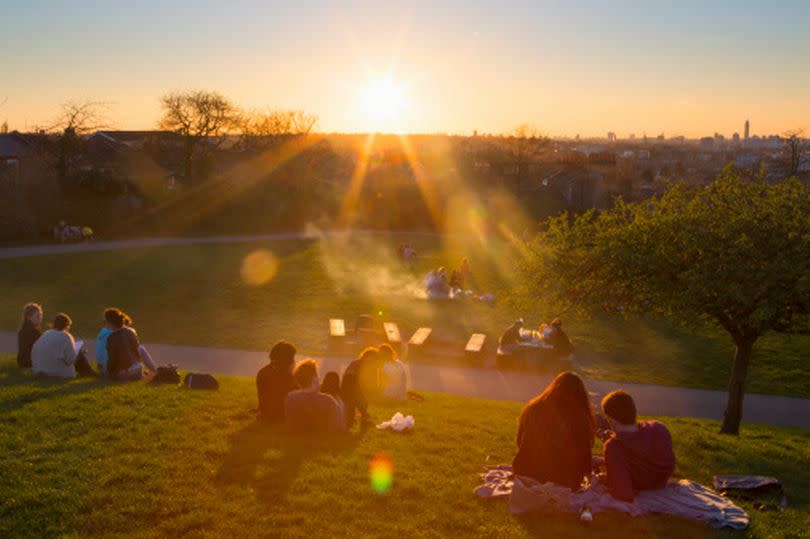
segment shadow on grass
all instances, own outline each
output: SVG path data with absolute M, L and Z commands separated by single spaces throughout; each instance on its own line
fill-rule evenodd
M 103 378 L 81 378 L 73 380 L 34 375 L 29 370 L 22 370 L 13 363 L 1 363 L 0 368 L 0 391 L 10 388 L 23 388 L 29 390 L 19 394 L 16 394 L 10 398 L 0 399 L 0 412 L 7 413 L 20 409 L 32 403 L 42 400 L 51 399 L 102 389 L 108 385 Z
M 229 452 L 224 458 L 215 477 L 215 482 L 221 486 L 236 485 L 247 486 L 255 490 L 257 498 L 262 502 L 277 503 L 284 498 L 291 484 L 297 478 L 301 465 L 319 455 L 339 456 L 352 452 L 364 435 L 365 429 L 348 433 L 327 435 L 321 434 L 308 436 L 289 432 L 284 425 L 271 425 L 256 419 L 229 436 Z

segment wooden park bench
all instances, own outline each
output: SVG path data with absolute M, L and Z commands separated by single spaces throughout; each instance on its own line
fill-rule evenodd
M 427 347 L 428 339 L 432 332 L 432 328 L 422 327 L 417 329 L 408 342 L 408 356 L 409 360 L 423 355 Z
M 393 346 L 401 346 L 402 342 L 399 328 L 397 324 L 393 322 L 386 322 L 383 324 L 387 342 Z
M 483 351 L 486 339 L 486 335 L 482 333 L 473 333 L 467 343 L 465 349 L 465 355 L 467 359 L 476 362 L 480 362 L 483 357 Z

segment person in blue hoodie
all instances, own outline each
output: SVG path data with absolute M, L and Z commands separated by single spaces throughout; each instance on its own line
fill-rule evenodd
M 95 356 L 98 370 L 103 375 L 107 375 L 107 369 L 108 357 L 106 345 L 107 342 L 107 338 L 115 329 L 110 322 L 105 319 L 105 325 L 101 329 L 96 338 Z

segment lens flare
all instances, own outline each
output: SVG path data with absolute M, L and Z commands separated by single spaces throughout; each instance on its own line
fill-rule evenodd
M 241 276 L 243 281 L 250 286 L 259 286 L 268 282 L 274 277 L 277 272 L 279 264 L 272 252 L 264 249 L 258 249 L 246 256 L 242 263 L 241 270 Z
M 385 494 L 390 490 L 393 480 L 393 463 L 387 455 L 383 454 L 378 454 L 371 458 L 369 466 L 370 481 L 373 489 L 379 494 Z

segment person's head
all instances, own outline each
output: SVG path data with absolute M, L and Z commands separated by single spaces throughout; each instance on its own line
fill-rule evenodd
M 365 363 L 377 363 L 380 359 L 381 356 L 379 348 L 369 346 L 371 347 L 367 347 L 360 352 L 358 359 Z
M 560 329 L 562 325 L 562 320 L 558 317 L 552 320 L 551 324 L 550 324 L 553 329 Z
M 603 398 L 601 404 L 604 414 L 613 421 L 621 425 L 628 426 L 635 426 L 637 418 L 637 410 L 633 399 L 628 393 L 623 390 L 617 390 L 610 393 Z
M 387 343 L 382 343 L 378 349 L 381 362 L 394 362 L 398 360 L 398 354 L 391 345 Z
M 593 439 L 595 428 L 593 415 L 585 386 L 581 378 L 575 373 L 571 371 L 565 371 L 556 376 L 554 380 L 547 386 L 543 392 L 531 400 L 524 408 L 520 417 L 521 424 L 528 419 L 534 410 L 548 404 L 552 406 L 556 412 L 573 431 L 578 433 L 584 438 Z
M 523 319 L 521 318 L 514 320 L 513 326 L 514 328 L 518 328 L 519 329 L 523 327 L 524 323 Z
M 321 384 L 320 391 L 326 394 L 332 395 L 333 397 L 338 398 L 340 394 L 340 378 L 337 372 L 331 371 L 325 375 Z
M 314 359 L 304 359 L 296 364 L 293 373 L 293 375 L 297 384 L 301 389 L 308 390 L 317 390 L 319 387 L 318 366 Z
M 297 350 L 293 344 L 283 340 L 276 343 L 272 348 L 269 354 L 270 364 L 279 370 L 292 371 L 293 367 L 295 363 L 294 360 Z
M 24 306 L 23 311 L 22 318 L 22 322 L 24 325 L 27 321 L 37 327 L 41 325 L 43 317 L 43 312 L 42 308 L 39 304 L 35 303 L 29 303 Z
M 59 331 L 63 331 L 68 332 L 72 325 L 72 321 L 68 315 L 64 313 L 57 313 L 54 318 L 53 324 L 53 328 Z
M 128 315 L 118 308 L 111 307 L 104 310 L 104 318 L 106 326 L 110 329 L 120 329 L 131 324 L 131 320 Z

